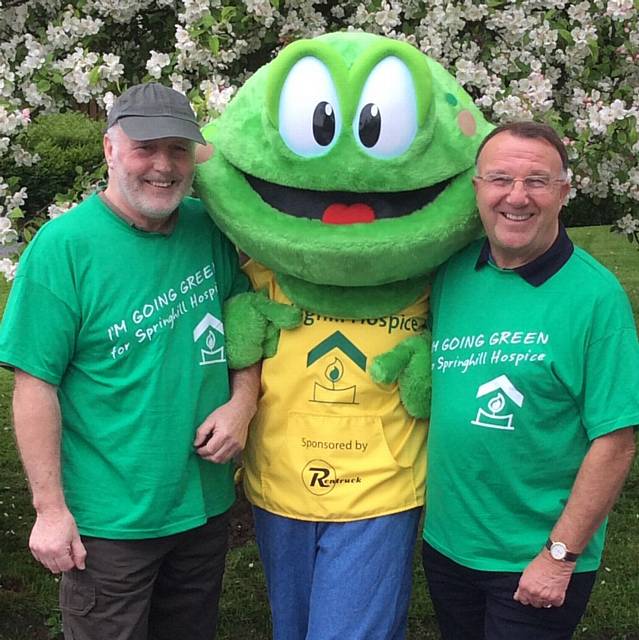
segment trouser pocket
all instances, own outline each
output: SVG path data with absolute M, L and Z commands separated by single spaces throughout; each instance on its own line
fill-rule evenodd
M 84 635 L 80 628 L 74 621 L 83 618 L 89 614 L 96 605 L 96 590 L 91 578 L 86 571 L 74 569 L 63 573 L 60 588 L 59 601 L 63 616 L 63 627 L 65 640 L 90 640 L 88 636 Z

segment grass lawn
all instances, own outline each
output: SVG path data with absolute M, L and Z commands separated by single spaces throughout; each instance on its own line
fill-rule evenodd
M 27 542 L 33 516 L 28 492 L 14 445 L 9 413 L 12 380 L 8 371 L 0 371 L 0 640 L 36 640 L 59 637 L 59 615 L 57 609 L 57 580 L 32 559 L 27 549 Z M 636 464 L 610 519 L 606 549 L 591 602 L 576 637 L 582 640 L 639 640 L 639 463 Z M 254 542 L 231 551 L 228 557 L 218 640 L 267 640 L 270 636 L 269 613 L 260 563 Z M 636 245 L 631 245 L 609 232 L 607 227 L 587 228 L 569 230 L 575 242 L 589 251 L 617 275 L 628 292 L 632 302 L 635 318 L 639 320 L 639 252 Z M 438 638 L 431 606 L 427 596 L 417 548 L 415 558 L 415 582 L 409 622 L 409 639 L 425 640 Z M 4 306 L 6 287 L 0 284 L 0 309 Z

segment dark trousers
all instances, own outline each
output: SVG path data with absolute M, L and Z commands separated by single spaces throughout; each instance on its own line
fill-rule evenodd
M 574 573 L 567 590 L 565 603 L 560 607 L 546 609 L 523 605 L 512 599 L 522 573 L 478 571 L 459 565 L 423 542 L 422 559 L 431 597 L 443 640 L 570 640 L 584 612 L 594 584 L 596 572 Z
M 86 569 L 82 571 L 76 569 L 63 573 L 60 590 L 60 601 L 65 640 L 174 640 L 181 638 L 192 640 L 213 640 L 216 630 L 218 605 L 228 541 L 228 512 L 209 519 L 205 525 L 180 533 L 159 538 L 139 540 L 112 540 L 83 536 L 82 540 L 87 550 Z

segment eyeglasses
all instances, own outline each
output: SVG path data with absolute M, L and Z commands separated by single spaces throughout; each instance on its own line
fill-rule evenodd
M 550 192 L 555 184 L 567 182 L 565 178 L 551 178 L 547 176 L 539 175 L 533 175 L 522 178 L 515 178 L 506 174 L 496 174 L 490 173 L 483 176 L 476 175 L 474 178 L 483 182 L 492 189 L 509 192 L 513 189 L 515 182 L 521 182 L 526 192 L 531 193 L 539 193 Z

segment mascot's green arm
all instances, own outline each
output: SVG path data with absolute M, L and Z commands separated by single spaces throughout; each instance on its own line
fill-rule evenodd
M 224 322 L 228 364 L 231 369 L 239 369 L 247 367 L 259 361 L 263 358 L 273 356 L 277 348 L 280 329 L 293 329 L 302 323 L 302 311 L 293 305 L 285 305 L 268 299 L 264 292 L 248 292 L 234 296 L 226 301 L 224 307 Z
M 388 384 L 398 381 L 401 400 L 408 413 L 417 418 L 427 418 L 430 414 L 431 388 L 431 331 L 425 330 L 422 334 L 405 339 L 389 351 L 378 356 L 374 360 L 370 368 L 370 375 L 376 383 Z

